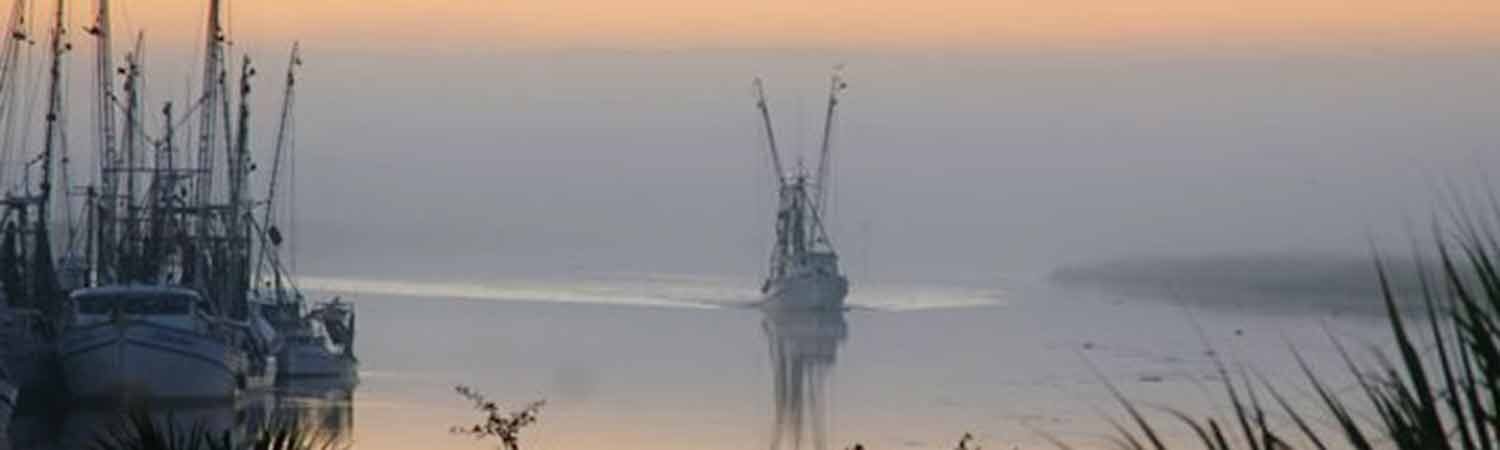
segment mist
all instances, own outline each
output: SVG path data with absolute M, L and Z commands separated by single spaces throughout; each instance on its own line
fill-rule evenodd
M 1368 239 L 1404 243 L 1411 223 L 1427 221 L 1451 183 L 1474 187 L 1494 165 L 1500 93 L 1490 87 L 1500 69 L 1492 49 L 1325 45 L 1300 49 L 1220 46 L 1116 46 L 978 50 L 626 49 L 514 50 L 456 47 L 438 51 L 325 49 L 305 42 L 295 110 L 295 163 L 289 196 L 296 201 L 291 246 L 300 272 L 314 276 L 354 275 L 454 280 L 588 274 L 708 275 L 752 279 L 763 275 L 772 238 L 773 181 L 750 90 L 753 77 L 765 78 L 785 160 L 816 162 L 829 71 L 842 63 L 849 85 L 835 129 L 831 233 L 846 270 L 854 280 L 993 284 L 997 279 L 1041 276 L 1060 265 L 1098 260 L 1249 253 L 1369 254 Z M 274 137 L 288 42 L 245 40 L 233 52 L 252 56 L 256 67 L 252 145 L 263 187 Z M 148 55 L 148 110 L 189 97 L 197 55 L 168 45 Z M 90 92 L 85 63 L 73 62 L 71 95 L 83 101 Z M 73 111 L 70 128 L 88 130 L 88 111 Z M 91 142 L 73 141 L 74 154 L 91 153 Z M 153 113 L 147 129 L 161 127 Z
M 471 276 L 577 271 L 757 275 L 771 239 L 772 182 L 748 87 L 753 76 L 766 78 L 782 146 L 811 158 L 818 145 L 827 74 L 834 64 L 845 64 L 850 86 L 835 134 L 833 237 L 851 275 L 875 279 L 957 281 L 1045 271 L 1063 262 L 1145 255 L 1302 250 L 1364 253 L 1370 233 L 1400 232 L 1403 219 L 1426 219 L 1445 182 L 1478 179 L 1492 163 L 1500 96 L 1486 87 L 1500 63 L 1482 52 L 1385 53 L 1372 48 L 1247 55 L 1180 50 L 955 53 L 775 50 L 634 52 L 607 50 L 439 54 L 394 66 L 358 56 L 309 54 L 298 117 L 298 253 L 313 273 L 363 272 Z

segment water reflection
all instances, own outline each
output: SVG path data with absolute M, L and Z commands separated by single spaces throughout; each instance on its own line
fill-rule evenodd
M 245 396 L 232 402 L 181 402 L 127 405 L 121 404 L 79 404 L 48 413 L 16 417 L 11 428 L 11 441 L 15 450 L 56 450 L 94 447 L 107 433 L 123 429 L 133 408 L 145 407 L 155 421 L 161 425 L 171 424 L 178 432 L 200 427 L 218 436 L 226 432 L 232 441 L 248 449 L 250 438 L 270 424 L 297 423 L 308 428 L 316 436 L 341 445 L 351 442 L 353 422 L 353 385 L 347 382 L 300 382 L 265 393 Z
M 817 450 L 826 449 L 827 422 L 826 399 L 828 377 L 835 364 L 838 350 L 848 333 L 843 311 L 838 310 L 767 311 L 763 323 L 763 329 L 767 337 L 773 370 L 773 393 L 774 415 L 771 450 L 787 449 L 800 450 L 806 442 Z
M 272 410 L 273 423 L 287 423 L 282 421 L 294 420 L 298 423 L 307 425 L 318 431 L 320 436 L 336 443 L 352 442 L 352 431 L 354 422 L 353 389 L 347 381 L 322 382 L 300 381 L 295 384 L 283 387 L 275 397 L 275 406 Z

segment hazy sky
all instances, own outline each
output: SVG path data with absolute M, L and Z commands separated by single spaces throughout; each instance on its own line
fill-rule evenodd
M 759 275 L 770 243 L 771 186 L 748 85 L 753 76 L 766 77 L 785 149 L 814 149 L 829 68 L 844 63 L 850 84 L 836 140 L 834 239 L 855 277 L 913 280 L 983 280 L 1007 273 L 1044 271 L 1062 262 L 1143 254 L 1305 250 L 1362 252 L 1366 230 L 1399 229 L 1402 217 L 1426 218 L 1424 208 L 1444 179 L 1471 180 L 1494 165 L 1500 136 L 1500 3 L 1491 1 L 1329 0 L 1204 1 L 765 1 L 732 3 L 653 0 L 631 2 L 452 0 L 230 0 L 234 52 L 254 55 L 262 69 L 256 93 L 259 150 L 268 142 L 287 46 L 300 38 L 306 55 L 297 111 L 300 250 L 309 271 L 468 277 L 572 271 Z M 135 0 L 118 5 L 117 34 L 144 26 L 149 37 L 152 93 L 181 99 L 189 86 L 203 18 L 199 1 Z M 78 33 L 73 95 L 83 95 L 91 48 Z M 87 109 L 77 108 L 74 125 L 88 124 Z
M 526 48 L 833 47 L 871 49 L 991 48 L 998 45 L 1041 46 L 1137 43 L 1304 43 L 1339 41 L 1361 41 L 1403 45 L 1493 42 L 1500 5 L 1487 1 L 1344 0 L 1293 0 L 1231 1 L 1148 0 L 1127 2 L 1103 0 L 1067 0 L 1044 2 L 973 0 L 926 1 L 870 0 L 711 2 L 676 0 L 646 0 L 626 2 L 575 0 L 530 1 L 492 0 L 261 0 L 252 2 L 228 1 L 238 31 L 259 36 L 297 36 L 329 47 L 437 49 L 468 46 Z M 195 3 L 176 0 L 135 0 L 120 7 L 131 25 L 151 28 L 175 37 L 187 31 L 176 24 L 201 18 Z

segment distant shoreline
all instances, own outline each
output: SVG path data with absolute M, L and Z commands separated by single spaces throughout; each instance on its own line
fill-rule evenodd
M 1306 307 L 1377 312 L 1381 311 L 1381 288 L 1373 258 L 1336 255 L 1265 254 L 1261 255 L 1218 255 L 1189 257 L 1122 259 L 1071 264 L 1058 267 L 1049 274 L 1048 280 L 1056 285 L 1102 289 L 1128 296 L 1176 299 L 1202 305 L 1227 304 L 1273 307 Z M 1401 303 L 1418 302 L 1421 295 L 1421 286 L 1416 276 L 1418 264 L 1410 260 L 1388 260 L 1383 262 L 1389 275 L 1391 288 Z

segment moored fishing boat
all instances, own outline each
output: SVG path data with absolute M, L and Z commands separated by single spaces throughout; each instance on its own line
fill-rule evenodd
M 16 408 L 19 395 L 19 391 L 17 385 L 12 382 L 10 377 L 4 366 L 3 362 L 0 362 L 0 439 L 9 439 L 9 435 L 8 431 L 12 416 Z
M 21 380 L 39 379 L 66 386 L 81 397 L 229 397 L 275 384 L 279 340 L 261 305 L 251 304 L 252 287 L 260 278 L 256 257 L 279 252 L 280 236 L 270 215 L 274 201 L 251 198 L 249 185 L 255 165 L 250 149 L 250 81 L 255 72 L 248 58 L 231 74 L 222 0 L 207 0 L 201 86 L 181 110 L 168 101 L 161 104 L 161 132 L 147 132 L 142 33 L 120 67 L 112 59 L 109 0 L 95 0 L 94 21 L 83 28 L 96 44 L 94 110 L 97 175 L 84 187 L 70 177 L 65 132 L 67 80 L 63 60 L 70 51 L 67 2 L 57 0 L 51 23 L 45 106 L 45 140 L 40 152 L 10 173 L 0 169 L 0 292 L 10 303 L 0 315 L 0 356 Z M 17 74 L 44 72 L 18 67 L 17 50 L 29 38 L 30 27 L 21 27 L 33 2 L 15 2 L 0 64 L 0 91 L 8 94 Z M 278 166 L 286 140 L 290 97 L 286 99 L 276 145 Z M 191 139 L 179 133 L 177 127 L 191 119 L 197 122 Z M 261 206 L 268 212 L 264 224 L 254 220 Z M 0 100 L 12 101 L 17 95 L 0 95 Z M 0 115 L 15 110 L 0 106 Z M 51 233 L 56 224 L 65 232 Z
M 278 358 L 279 367 L 278 376 L 285 381 L 310 378 L 330 378 L 352 382 L 357 381 L 359 360 L 353 354 L 353 324 L 354 318 L 352 306 L 337 299 L 314 306 L 304 315 L 300 295 L 294 302 L 276 309 L 286 311 L 275 315 L 278 319 L 274 320 L 280 339 Z
M 258 233 L 262 243 L 254 279 L 267 279 L 264 286 L 252 290 L 251 296 L 264 303 L 264 311 L 278 334 L 279 375 L 285 379 L 318 378 L 341 380 L 346 383 L 357 382 L 358 361 L 353 352 L 354 330 L 354 305 L 335 298 L 331 301 L 309 306 L 282 258 L 281 245 L 285 238 L 278 225 L 276 197 L 283 161 L 291 157 L 291 133 L 296 81 L 296 69 L 301 63 L 298 47 L 294 44 L 288 63 L 278 133 L 273 155 L 265 207 L 261 222 L 264 226 Z
M 195 291 L 180 287 L 143 285 L 129 285 L 84 289 L 70 296 L 76 306 L 73 323 L 64 333 L 58 348 L 66 385 L 75 398 L 111 398 L 212 399 L 233 398 L 243 392 L 268 387 L 274 379 L 276 366 L 250 326 L 215 318 L 207 301 Z
M 247 56 L 238 67 L 238 78 L 229 76 L 226 60 L 228 38 L 221 0 L 207 0 L 202 89 L 186 110 L 198 120 L 195 157 L 179 162 L 175 116 L 170 101 L 162 109 L 164 128 L 157 138 L 143 141 L 140 54 L 143 48 L 139 38 L 122 69 L 124 97 L 114 96 L 107 56 L 101 56 L 99 97 L 100 159 L 99 185 L 89 187 L 86 257 L 86 285 L 69 296 L 72 313 L 58 347 L 65 381 L 74 397 L 229 398 L 275 385 L 278 338 L 261 305 L 253 303 L 251 287 L 256 276 L 255 255 L 269 253 L 276 244 L 253 218 L 256 206 L 264 205 L 251 197 L 249 184 L 253 167 L 249 142 L 250 81 L 255 72 Z M 97 38 L 101 55 L 109 55 L 109 1 L 101 0 L 90 33 Z M 116 103 L 123 107 L 124 130 L 117 145 L 113 124 Z M 238 115 L 229 116 L 231 100 L 238 100 Z M 237 83 L 237 99 L 226 86 Z

